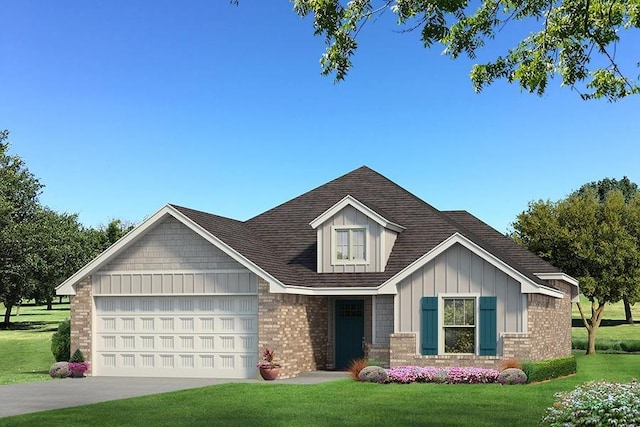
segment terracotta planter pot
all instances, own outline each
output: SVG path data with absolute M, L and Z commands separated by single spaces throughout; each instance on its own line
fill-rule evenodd
M 259 368 L 260 374 L 264 380 L 270 381 L 276 379 L 279 373 L 280 369 L 279 367 L 274 367 L 272 368 Z

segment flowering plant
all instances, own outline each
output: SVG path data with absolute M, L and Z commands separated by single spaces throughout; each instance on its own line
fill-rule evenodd
M 278 368 L 282 366 L 274 361 L 275 352 L 271 349 L 267 348 L 266 347 L 263 353 L 262 360 L 258 362 L 257 367 L 260 368 L 265 368 L 269 369 L 274 368 Z
M 586 383 L 569 392 L 560 392 L 555 394 L 556 400 L 552 407 L 548 408 L 541 424 L 548 426 L 581 426 L 612 425 L 625 426 L 640 425 L 640 384 L 634 379 L 631 383 L 612 383 L 604 381 Z
M 429 367 L 407 366 L 402 366 L 388 369 L 388 378 L 386 382 L 407 384 L 415 382 L 424 383 L 472 384 L 489 383 L 493 383 L 497 381 L 499 371 L 493 369 L 489 369 L 469 367 L 455 367 L 443 368 Z
M 69 369 L 74 372 L 85 373 L 88 369 L 88 364 L 85 362 L 69 362 L 68 365 Z

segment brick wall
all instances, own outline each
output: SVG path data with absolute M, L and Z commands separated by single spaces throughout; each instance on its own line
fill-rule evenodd
M 502 335 L 503 339 L 503 358 L 506 359 L 531 360 L 531 355 L 532 343 L 530 334 L 518 333 L 506 333 Z
M 464 366 L 488 368 L 496 368 L 504 358 L 501 356 L 486 356 L 464 355 L 444 355 L 424 356 L 416 353 L 416 333 L 396 333 L 391 335 L 390 342 L 390 367 L 405 366 L 433 366 L 437 367 L 458 366 Z
M 70 308 L 71 324 L 71 336 L 70 351 L 72 355 L 76 349 L 80 349 L 83 353 L 86 361 L 91 362 L 92 334 L 92 286 L 91 277 L 89 276 L 80 281 L 75 287 L 76 295 L 70 297 L 71 304 Z M 89 375 L 91 372 L 91 363 L 89 363 Z
M 553 281 L 554 286 L 565 293 L 564 299 L 560 299 L 538 294 L 528 294 L 528 333 L 531 338 L 531 347 L 530 360 L 541 360 L 566 356 L 571 354 L 571 286 L 561 281 Z
M 390 364 L 390 345 L 385 345 L 373 344 L 367 343 L 365 347 L 365 358 L 375 360 L 380 366 L 389 368 Z
M 259 341 L 258 350 L 260 354 L 266 347 L 276 350 L 276 359 L 282 366 L 279 378 L 288 378 L 296 376 L 301 373 L 321 369 L 327 369 L 328 317 L 328 301 L 327 297 L 281 294 L 270 294 L 267 283 L 259 279 L 258 289 L 259 321 Z

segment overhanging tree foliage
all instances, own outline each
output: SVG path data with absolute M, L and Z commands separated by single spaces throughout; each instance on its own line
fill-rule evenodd
M 585 188 L 558 202 L 540 201 L 530 203 L 527 210 L 519 214 L 513 225 L 514 229 L 512 235 L 516 241 L 567 273 L 579 279 L 581 291 L 591 302 L 590 316 L 586 314 L 578 302 L 581 317 L 588 332 L 588 345 L 587 354 L 595 353 L 595 337 L 607 304 L 621 301 L 625 295 L 637 295 L 640 281 L 640 247 L 637 240 L 640 235 L 640 195 L 636 195 L 627 204 L 620 190 L 609 191 L 601 203 L 594 189 Z
M 298 16 L 312 15 L 315 35 L 324 36 L 327 48 L 321 59 L 323 75 L 335 74 L 336 81 L 343 80 L 352 66 L 351 59 L 358 46 L 356 38 L 366 22 L 388 11 L 396 14 L 398 23 L 407 31 L 420 30 L 425 48 L 438 43 L 444 46 L 444 53 L 455 59 L 463 53 L 473 60 L 488 40 L 505 38 L 507 43 L 513 43 L 504 27 L 518 25 L 530 34 L 489 62 L 473 65 L 470 78 L 477 92 L 500 78 L 519 85 L 522 89 L 542 95 L 547 88 L 550 78 L 560 75 L 562 85 L 577 90 L 583 99 L 604 98 L 615 101 L 632 94 L 640 93 L 640 78 L 615 56 L 623 32 L 640 29 L 640 5 L 637 0 L 433 0 L 429 1 L 417 0 L 291 0 Z

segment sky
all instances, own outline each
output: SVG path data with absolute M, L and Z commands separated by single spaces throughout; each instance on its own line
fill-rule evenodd
M 319 59 L 324 50 L 324 40 L 313 35 L 312 20 L 298 17 L 287 0 L 241 0 L 239 6 L 231 6 L 227 0 L 130 0 L 122 3 L 91 0 L 1 0 L 0 5 L 0 129 L 10 130 L 11 153 L 23 158 L 31 172 L 45 185 L 40 201 L 58 212 L 77 213 L 82 224 L 99 227 L 116 218 L 137 224 L 169 202 L 243 221 L 366 164 L 440 210 L 465 209 L 503 233 L 534 199 L 559 200 L 589 181 L 626 176 L 640 184 L 640 96 L 613 103 L 582 100 L 556 77 L 543 97 L 532 95 L 501 81 L 476 94 L 469 80 L 471 60 L 443 57 L 440 46 L 425 50 L 417 33 L 401 33 L 390 15 L 367 24 L 359 36 L 359 48 L 346 81 L 335 84 L 332 77 L 321 76 Z M 500 46 L 490 44 L 482 54 L 491 60 Z M 638 62 L 621 49 L 617 56 L 621 61 Z M 515 41 L 516 34 L 505 33 L 503 38 Z

